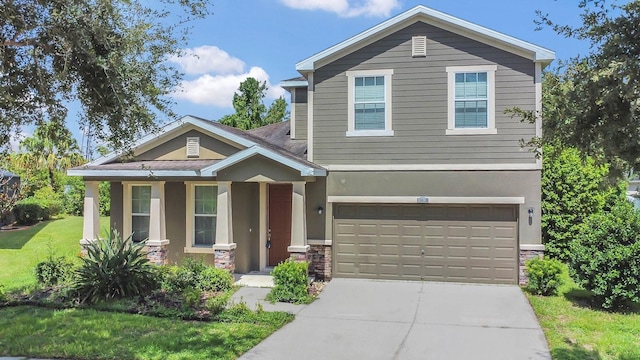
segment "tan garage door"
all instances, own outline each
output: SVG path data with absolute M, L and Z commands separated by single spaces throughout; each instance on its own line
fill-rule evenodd
M 392 279 L 517 284 L 518 263 L 517 250 L 517 206 L 503 205 L 445 205 L 423 204 L 398 205 L 392 204 L 338 204 L 334 210 L 334 276 L 382 279 Z

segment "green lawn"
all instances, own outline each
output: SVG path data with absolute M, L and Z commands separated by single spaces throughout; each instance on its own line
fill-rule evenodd
M 565 272 L 564 276 L 566 283 L 560 290 L 560 296 L 546 297 L 527 295 L 532 306 L 545 333 L 553 359 L 566 360 L 607 360 L 611 359 L 622 360 L 640 359 L 640 313 L 614 313 L 592 308 L 588 306 L 590 294 L 578 288 Z
M 40 262 L 47 259 L 51 247 L 55 256 L 65 255 L 71 257 L 76 257 L 80 251 L 79 241 L 82 236 L 83 217 L 68 217 L 63 219 L 46 221 L 25 230 L 0 231 L 0 281 L 0 285 L 4 285 L 8 289 L 18 288 L 35 282 L 34 267 Z M 105 217 L 100 219 L 104 229 L 108 226 L 109 218 Z
M 234 359 L 254 346 L 290 320 L 292 316 L 285 313 L 262 313 L 263 320 L 256 323 L 236 322 L 232 323 L 194 322 L 156 318 L 146 316 L 73 309 L 55 310 L 23 306 L 19 307 L 0 308 L 0 356 L 58 357 L 72 359 Z

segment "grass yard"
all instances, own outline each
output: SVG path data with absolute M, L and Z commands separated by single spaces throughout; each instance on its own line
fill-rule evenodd
M 590 296 L 588 292 L 579 289 L 565 272 L 565 284 L 560 290 L 560 295 L 553 297 L 544 297 L 527 294 L 546 336 L 553 359 L 562 360 L 623 360 L 640 359 L 640 312 L 624 314 L 608 312 L 592 308 L 588 305 Z
M 18 288 L 35 283 L 34 267 L 48 257 L 51 248 L 55 256 L 63 256 L 76 257 L 80 251 L 79 241 L 82 236 L 83 217 L 68 217 L 63 219 L 46 221 L 25 230 L 0 231 L 0 281 L 0 285 L 4 285 L 8 289 Z M 109 218 L 101 218 L 102 229 L 108 227 Z
M 73 309 L 57 310 L 23 306 L 17 307 L 0 308 L 0 356 L 59 357 L 73 359 L 234 359 L 253 347 L 276 330 L 291 320 L 292 316 L 285 313 L 262 313 L 261 321 L 250 323 L 239 322 L 227 323 L 205 322 L 194 322 L 157 318 L 145 316 Z

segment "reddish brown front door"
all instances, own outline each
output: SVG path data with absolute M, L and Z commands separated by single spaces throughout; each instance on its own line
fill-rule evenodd
M 291 240 L 292 199 L 292 184 L 270 184 L 268 198 L 268 226 L 270 245 L 268 252 L 268 266 L 274 266 L 287 259 L 289 255 L 287 248 L 290 244 Z

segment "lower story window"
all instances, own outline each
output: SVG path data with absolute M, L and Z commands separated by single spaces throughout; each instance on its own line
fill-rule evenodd
M 139 242 L 148 239 L 149 235 L 150 213 L 151 186 L 145 185 L 146 186 L 136 185 L 131 187 L 131 222 L 132 240 L 135 242 Z
M 201 185 L 196 185 L 194 190 L 194 230 L 193 245 L 212 245 L 215 244 L 217 204 L 217 186 Z

